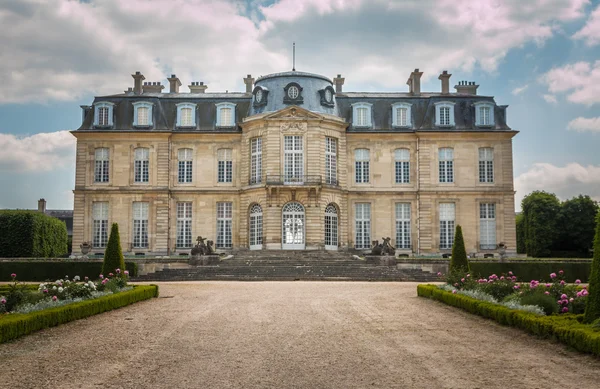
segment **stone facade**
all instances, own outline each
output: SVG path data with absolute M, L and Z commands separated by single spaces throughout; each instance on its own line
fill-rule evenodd
M 128 92 L 124 94 L 97 98 L 93 107 L 84 107 L 84 121 L 81 128 L 73 132 L 77 142 L 73 248 L 85 241 L 96 242 L 94 250 L 102 251 L 98 218 L 119 225 L 124 252 L 162 255 L 189 252 L 189 247 L 178 247 L 178 237 L 184 229 L 178 224 L 177 203 L 191 203 L 191 238 L 201 235 L 218 243 L 220 235 L 231 233 L 231 242 L 223 238 L 220 250 L 301 248 L 312 249 L 352 249 L 357 247 L 357 204 L 369 204 L 369 231 L 363 242 L 389 237 L 399 253 L 425 255 L 449 252 L 440 242 L 440 203 L 454 204 L 454 224 L 462 225 L 468 253 L 497 252 L 489 244 L 505 243 L 509 253 L 516 249 L 512 152 L 512 138 L 516 133 L 504 123 L 505 107 L 496 106 L 491 98 L 462 93 L 426 94 L 415 91 L 390 95 L 341 93 L 341 85 L 329 105 L 324 99 L 324 85 L 334 85 L 324 77 L 297 72 L 288 72 L 259 79 L 253 92 L 224 94 Z M 436 111 L 429 105 L 441 100 L 455 102 L 455 125 L 448 128 L 434 126 Z M 389 125 L 391 104 L 408 100 L 412 106 L 411 123 L 400 129 Z M 472 104 L 483 99 L 494 104 L 495 120 L 492 127 L 475 125 Z M 133 102 L 147 101 L 153 104 L 151 125 L 143 128 L 133 126 Z M 179 114 L 174 105 L 192 101 L 196 106 L 196 128 L 181 128 L 176 121 Z M 408 243 L 397 242 L 396 203 L 409 204 Z M 440 183 L 439 148 L 451 148 L 453 152 L 453 178 L 451 183 Z M 364 101 L 371 103 L 371 128 L 357 128 L 350 104 Z M 215 105 L 221 102 L 236 103 L 233 126 L 224 129 L 215 119 Z M 407 183 L 396 183 L 395 152 L 399 149 L 409 150 L 409 179 Z M 493 151 L 493 182 L 480 182 L 480 151 L 483 147 Z M 148 149 L 148 182 L 136 182 L 135 149 Z M 289 100 L 281 101 L 280 90 L 291 79 L 302 86 L 303 101 L 297 105 Z M 301 154 L 291 174 L 285 150 L 285 141 L 292 135 L 301 143 Z M 492 204 L 495 228 L 488 232 L 486 245 L 482 247 L 482 213 L 480 204 Z M 356 183 L 356 149 L 368 149 L 368 176 L 363 183 Z M 179 152 L 183 149 L 191 150 L 191 182 L 181 182 Z M 220 150 L 230 150 L 231 182 L 220 182 L 219 167 Z M 110 126 L 97 126 L 98 102 L 109 102 L 114 105 Z M 97 152 L 100 148 L 108 150 L 108 180 L 98 183 Z M 133 203 L 146 203 L 148 208 L 143 232 L 134 221 Z M 283 218 L 284 207 L 293 201 L 302 205 L 304 214 L 297 220 Z M 261 169 L 252 171 L 252 139 L 261 139 Z M 218 203 L 231 203 L 231 220 L 218 228 Z M 256 228 L 251 242 L 250 212 L 260 204 L 262 229 Z M 335 139 L 334 169 L 327 169 L 326 138 Z M 329 218 L 328 230 L 337 229 L 337 239 L 326 239 L 326 209 L 335 211 L 338 220 Z M 260 107 L 254 95 L 261 84 L 270 101 Z M 94 216 L 94 203 L 107 203 L 107 216 Z

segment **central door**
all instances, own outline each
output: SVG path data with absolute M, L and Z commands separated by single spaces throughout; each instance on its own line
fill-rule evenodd
M 282 249 L 305 249 L 305 217 L 304 208 L 300 203 L 294 202 L 290 202 L 285 205 L 282 210 Z

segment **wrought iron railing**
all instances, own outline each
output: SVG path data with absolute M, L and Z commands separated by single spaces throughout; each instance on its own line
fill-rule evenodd
M 269 185 L 319 185 L 322 183 L 322 179 L 321 175 L 296 175 L 292 176 L 284 175 L 267 175 L 266 180 L 266 184 Z

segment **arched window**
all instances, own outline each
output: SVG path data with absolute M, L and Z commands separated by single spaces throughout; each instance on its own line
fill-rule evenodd
M 113 125 L 113 108 L 114 104 L 110 102 L 100 102 L 95 104 L 94 105 L 95 114 L 94 119 L 94 126 L 101 127 L 109 127 Z
M 263 239 L 262 233 L 263 225 L 263 219 L 262 210 L 261 205 L 255 204 L 250 208 L 249 221 L 249 248 L 252 250 L 262 249 Z
M 324 239 L 325 243 L 325 250 L 337 250 L 338 244 L 338 213 L 337 209 L 334 204 L 329 204 L 325 209 L 325 235 Z
M 223 102 L 225 103 L 220 103 L 216 104 L 217 110 L 217 120 L 216 118 L 217 127 L 235 127 L 235 109 L 236 105 L 232 103 Z
M 480 126 L 483 127 L 488 126 L 492 126 L 495 124 L 494 117 L 494 104 L 490 102 L 478 102 L 474 104 L 475 108 L 475 122 L 476 126 Z
M 411 110 L 411 104 L 407 103 L 396 103 L 392 105 L 392 127 L 412 127 Z
M 439 102 L 435 103 L 436 111 L 436 126 L 443 127 L 451 127 L 455 125 L 454 114 L 454 102 L 443 101 L 445 102 Z
M 371 117 L 371 110 L 372 104 L 363 102 L 361 103 L 356 103 L 352 104 L 353 110 L 353 127 L 359 127 L 367 128 L 372 126 Z
M 196 104 L 190 103 L 181 103 L 177 105 L 177 114 L 176 127 L 196 127 Z
M 133 126 L 144 127 L 148 127 L 153 125 L 152 116 L 152 104 L 147 102 L 137 102 L 133 103 L 134 109 L 134 117 Z
M 304 208 L 299 202 L 289 202 L 282 209 L 282 249 L 305 249 L 305 244 L 304 238 L 305 230 L 305 213 Z

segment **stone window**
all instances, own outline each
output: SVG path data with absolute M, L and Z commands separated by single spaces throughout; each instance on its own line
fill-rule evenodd
M 371 224 L 371 210 L 370 203 L 356 203 L 355 206 L 355 249 L 369 249 L 371 246 L 371 232 L 370 228 Z
M 232 183 L 232 149 L 219 149 L 217 153 L 218 159 L 218 183 Z
M 411 203 L 395 203 L 396 225 L 396 248 L 401 249 L 411 249 Z
M 178 183 L 192 183 L 193 150 L 192 149 L 178 149 Z
M 134 151 L 134 183 L 149 183 L 149 148 L 136 148 Z
M 298 183 L 303 182 L 304 178 L 303 161 L 303 137 L 299 135 L 284 136 L 284 181 L 287 183 Z
M 196 127 L 196 104 L 190 103 L 180 103 L 176 105 L 177 107 L 177 112 L 176 127 L 180 127 L 184 128 L 189 127 Z
M 490 102 L 479 102 L 474 104 L 475 108 L 475 118 L 476 126 L 482 127 L 491 126 L 495 125 L 494 118 L 494 104 Z
M 99 127 L 111 127 L 113 124 L 113 108 L 114 104 L 109 102 L 100 102 L 95 104 L 94 103 L 95 111 L 94 122 L 94 126 Z
M 148 226 L 149 202 L 133 202 L 133 240 L 132 244 L 133 248 L 148 248 Z
M 108 240 L 108 210 L 109 202 L 94 202 L 92 206 L 93 228 L 92 246 L 95 248 L 105 248 Z
M 453 166 L 454 159 L 453 148 L 440 148 L 438 154 L 439 152 L 439 183 L 454 183 L 454 164 Z
M 337 185 L 337 138 L 326 137 L 325 148 L 325 183 L 332 185 Z
M 99 183 L 105 183 L 109 182 L 109 148 L 95 148 L 94 175 L 94 182 Z
M 217 117 L 216 119 L 217 127 L 223 127 L 227 128 L 230 127 L 235 127 L 235 109 L 236 105 L 232 103 L 216 103 L 217 111 Z
M 176 244 L 177 248 L 190 248 L 192 245 L 192 202 L 178 202 L 177 204 L 176 237 Z
M 152 116 L 152 104 L 145 102 L 137 102 L 133 103 L 134 109 L 134 117 L 133 126 L 140 127 L 148 127 L 153 125 Z
M 446 102 L 439 102 L 435 103 L 436 111 L 436 126 L 441 127 L 452 127 L 455 125 L 454 112 L 454 103 L 445 101 Z
M 232 248 L 232 202 L 217 202 L 217 233 L 216 248 Z
M 495 216 L 496 212 L 496 208 L 494 203 L 480 203 L 480 249 L 485 250 L 492 250 L 496 249 L 496 220 Z
M 392 105 L 392 127 L 402 127 L 407 128 L 412 127 L 411 110 L 411 104 L 405 103 L 397 103 Z
M 372 115 L 371 110 L 372 104 L 368 103 L 352 103 L 353 111 L 353 127 L 362 128 L 367 128 L 372 127 L 372 121 L 371 119 Z
M 453 244 L 454 239 L 455 219 L 455 203 L 440 203 L 439 207 L 440 231 L 440 249 L 451 249 Z
M 494 169 L 493 148 L 479 148 L 479 183 L 494 183 Z
M 409 149 L 404 148 L 395 150 L 395 183 L 399 184 L 406 183 L 410 183 L 410 153 Z
M 368 149 L 355 149 L 355 183 L 369 183 L 369 174 L 370 152 Z
M 262 138 L 259 137 L 251 139 L 250 145 L 251 159 L 250 180 L 250 184 L 257 184 L 262 182 Z

